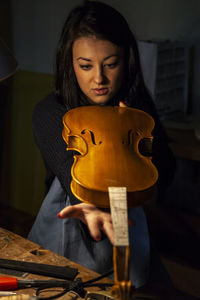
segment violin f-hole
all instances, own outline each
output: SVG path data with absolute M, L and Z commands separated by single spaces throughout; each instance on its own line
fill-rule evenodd
M 129 146 L 133 144 L 133 133 L 134 135 L 133 129 L 129 129 L 131 130 L 128 130 L 128 136 L 126 141 L 124 140 L 123 139 L 122 144 L 127 144 L 125 145 Z M 138 135 L 139 135 L 137 132 L 135 133 Z
M 91 130 L 87 129 L 85 129 L 81 131 L 81 134 L 86 134 L 84 133 L 89 132 L 91 139 L 91 140 L 94 146 L 95 145 L 99 145 L 103 142 L 99 141 L 98 144 L 96 143 L 94 134 Z

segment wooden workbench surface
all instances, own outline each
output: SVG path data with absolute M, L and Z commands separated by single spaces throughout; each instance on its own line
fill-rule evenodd
M 41 263 L 45 264 L 61 266 L 67 266 L 78 269 L 78 273 L 77 278 L 81 277 L 83 281 L 90 280 L 100 275 L 55 253 L 49 250 L 46 250 L 40 246 L 20 236 L 0 227 L 0 258 L 7 259 L 19 260 L 29 262 Z M 200 299 L 184 293 L 168 287 L 162 286 L 145 286 L 140 289 L 136 290 L 136 295 L 143 295 L 143 299 L 166 300 L 195 300 Z M 24 279 L 50 279 L 49 277 L 31 274 L 28 274 Z M 74 293 L 69 293 L 59 298 L 60 299 L 70 300 L 79 299 Z M 35 291 L 32 289 L 17 290 L 16 292 L 20 294 L 35 295 Z M 104 278 L 99 282 L 106 282 L 113 283 L 110 279 Z M 90 288 L 89 291 L 99 291 L 99 288 Z M 50 296 L 52 292 L 49 292 L 44 294 L 46 296 Z M 0 276 L 12 276 L 1 273 L 0 272 Z M 154 298 L 149 298 L 151 295 Z M 23 279 L 22 276 L 18 278 Z M 148 297 L 145 298 L 144 299 L 144 295 Z M 1 297 L 2 300 L 5 297 Z M 11 299 L 9 296 L 7 299 Z
M 32 262 L 45 264 L 61 266 L 67 266 L 77 268 L 79 273 L 78 273 L 77 277 L 81 277 L 83 281 L 85 281 L 94 278 L 100 275 L 96 273 L 57 254 L 49 250 L 46 250 L 39 245 L 32 242 L 20 236 L 0 227 L 0 258 L 7 259 L 19 260 L 28 262 Z M 50 279 L 49 277 L 31 274 L 28 274 L 24 279 Z M 18 292 L 25 293 L 30 295 L 34 295 L 34 289 L 27 289 L 22 291 L 16 291 Z M 65 296 L 58 299 L 66 298 L 66 299 L 71 299 L 76 296 L 70 292 L 67 297 Z M 108 279 L 104 279 L 100 282 L 113 282 Z M 7 275 L 0 273 L 0 276 L 10 276 L 12 275 Z

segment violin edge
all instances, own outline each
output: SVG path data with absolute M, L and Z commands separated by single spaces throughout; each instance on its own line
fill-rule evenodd
M 89 204 L 95 205 L 96 207 L 103 208 L 109 208 L 110 206 L 108 190 L 107 192 L 89 190 L 89 189 L 85 188 L 78 184 L 72 179 L 71 184 L 71 188 L 72 192 L 76 198 L 82 202 Z M 127 192 L 127 195 L 128 207 L 134 207 L 141 206 L 145 203 L 152 199 L 155 195 L 157 191 L 156 187 L 156 183 L 147 189 L 140 191 L 131 192 Z

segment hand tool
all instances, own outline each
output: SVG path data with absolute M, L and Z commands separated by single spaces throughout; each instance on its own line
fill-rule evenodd
M 45 264 L 29 262 L 20 261 L 16 260 L 0 259 L 0 267 L 7 269 L 17 270 L 18 271 L 22 271 L 34 274 L 43 275 L 50 277 L 53 277 L 63 279 L 71 280 L 75 278 L 75 277 L 78 273 L 78 269 L 67 266 L 58 266 Z
M 2 290 L 6 291 L 20 289 L 31 288 L 35 288 L 36 290 L 36 296 L 39 296 L 42 291 L 49 288 L 61 287 L 63 290 L 58 292 L 57 294 L 52 297 L 54 298 L 51 297 L 51 295 L 49 299 L 53 299 L 60 297 L 70 291 L 73 291 L 83 298 L 85 297 L 86 292 L 84 288 L 87 287 L 97 286 L 97 287 L 105 289 L 106 285 L 108 287 L 112 285 L 111 283 L 100 283 L 96 282 L 109 275 L 113 272 L 111 271 L 107 272 L 107 273 L 92 279 L 85 282 L 82 282 L 81 278 L 77 278 L 77 279 L 73 281 L 63 280 L 49 279 L 51 280 L 23 280 L 11 277 L 0 277 L 0 291 Z M 48 297 L 45 298 L 48 299 Z
M 61 280 L 52 279 L 48 280 L 23 280 L 15 278 L 9 277 L 0 277 L 0 291 L 4 291 L 21 289 L 30 288 L 36 288 L 43 289 L 53 287 L 57 287 L 68 288 L 70 283 L 73 281 Z
M 5 291 L 0 291 L 0 297 L 10 296 L 15 295 L 17 294 L 15 292 Z

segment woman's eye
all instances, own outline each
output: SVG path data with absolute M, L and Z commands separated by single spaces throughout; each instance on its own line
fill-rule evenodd
M 115 68 L 118 64 L 116 61 L 115 63 L 107 64 L 105 65 L 109 68 Z
M 89 70 L 93 67 L 90 65 L 80 65 L 80 68 L 84 70 Z

